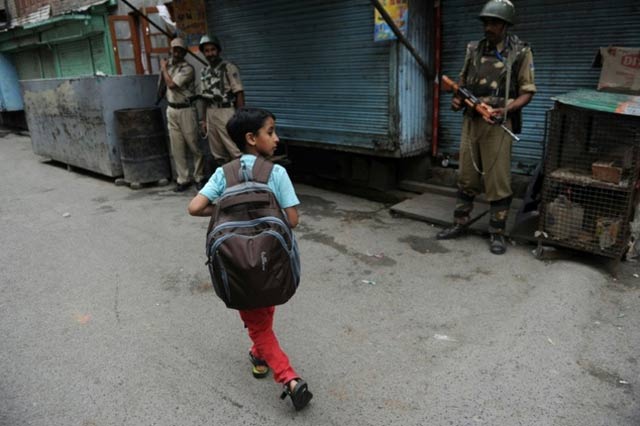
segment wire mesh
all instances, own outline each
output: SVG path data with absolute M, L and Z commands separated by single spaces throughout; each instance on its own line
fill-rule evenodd
M 546 155 L 544 164 L 545 176 L 542 194 L 540 221 L 541 239 L 560 245 L 614 258 L 620 258 L 626 249 L 629 231 L 629 223 L 640 163 L 640 117 L 636 117 L 590 110 L 557 103 L 549 114 Z

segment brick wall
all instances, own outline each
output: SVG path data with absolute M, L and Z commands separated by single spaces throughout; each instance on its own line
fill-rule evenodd
M 15 0 L 15 3 L 18 16 L 23 17 L 38 10 L 40 8 L 48 4 L 51 4 L 51 15 L 53 16 L 68 12 L 83 6 L 95 3 L 95 0 L 54 0 L 50 1 L 40 0 Z

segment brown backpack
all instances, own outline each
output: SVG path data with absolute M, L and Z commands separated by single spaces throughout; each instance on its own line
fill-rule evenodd
M 223 166 L 227 187 L 218 199 L 207 232 L 206 248 L 207 262 L 216 294 L 223 300 L 228 308 L 243 310 L 278 305 L 287 302 L 296 291 L 300 278 L 300 260 L 296 241 L 285 214 L 267 183 L 274 164 L 258 156 L 253 169 L 249 169 L 237 159 Z

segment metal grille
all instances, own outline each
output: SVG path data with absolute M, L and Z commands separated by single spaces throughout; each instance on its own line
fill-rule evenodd
M 635 117 L 596 111 L 556 103 L 549 116 L 547 152 L 544 165 L 545 178 L 543 187 L 540 222 L 541 240 L 556 244 L 618 259 L 624 254 L 628 237 L 629 223 L 639 168 L 640 117 Z

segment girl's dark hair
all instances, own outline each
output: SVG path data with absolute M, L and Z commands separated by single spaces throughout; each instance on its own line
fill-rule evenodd
M 252 133 L 256 134 L 268 118 L 272 118 L 275 122 L 276 118 L 274 114 L 267 110 L 259 108 L 247 107 L 240 107 L 234 114 L 227 124 L 226 127 L 228 134 L 241 151 L 244 151 L 246 143 L 245 137 L 246 133 Z

